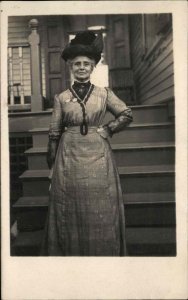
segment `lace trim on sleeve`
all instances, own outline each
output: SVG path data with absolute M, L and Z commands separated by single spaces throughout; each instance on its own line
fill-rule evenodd
M 131 123 L 133 119 L 132 116 L 132 110 L 129 108 L 128 108 L 119 114 L 118 115 L 115 120 L 111 121 L 107 124 L 108 128 L 110 131 L 111 135 L 116 132 L 118 132 L 122 130 L 123 128 Z

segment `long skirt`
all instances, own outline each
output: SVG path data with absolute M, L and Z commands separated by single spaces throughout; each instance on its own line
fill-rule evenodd
M 96 127 L 90 127 L 87 135 L 81 136 L 79 127 L 70 127 L 61 137 L 59 144 L 52 176 L 48 214 L 43 245 L 41 255 L 54 256 L 126 256 L 125 229 L 124 208 L 119 177 L 112 151 L 108 140 L 100 136 Z

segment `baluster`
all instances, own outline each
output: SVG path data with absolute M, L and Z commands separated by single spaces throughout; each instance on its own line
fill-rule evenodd
M 10 84 L 10 104 L 13 105 L 14 105 L 14 96 L 13 81 L 13 68 L 12 53 L 12 48 L 9 47 L 8 50 L 8 54 L 9 60 L 8 58 L 9 64 L 10 79 L 9 83 L 10 81 L 9 86 Z
M 20 91 L 21 103 L 23 106 L 24 102 L 24 92 L 23 77 L 23 54 L 22 47 L 19 47 L 19 57 L 20 73 Z

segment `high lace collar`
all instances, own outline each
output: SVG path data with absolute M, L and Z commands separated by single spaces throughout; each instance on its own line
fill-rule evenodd
M 82 82 L 74 81 L 73 86 L 73 88 L 89 88 L 91 84 L 91 82 L 90 81 L 84 82 Z

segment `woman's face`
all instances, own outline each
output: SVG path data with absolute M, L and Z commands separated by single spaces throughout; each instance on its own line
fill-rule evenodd
M 71 66 L 71 71 L 75 79 L 82 82 L 87 81 L 90 79 L 90 76 L 93 70 L 95 64 L 93 60 L 85 56 L 78 56 L 73 59 L 72 59 L 70 64 Z

